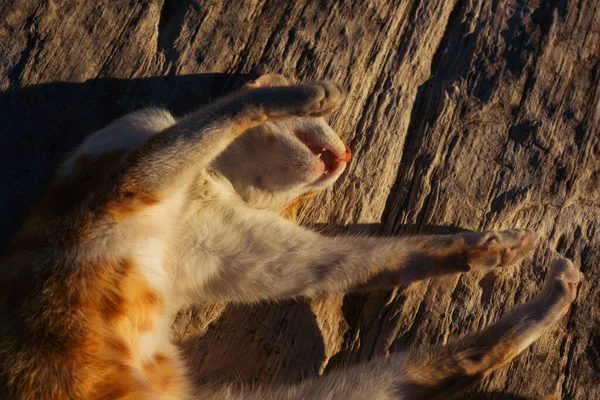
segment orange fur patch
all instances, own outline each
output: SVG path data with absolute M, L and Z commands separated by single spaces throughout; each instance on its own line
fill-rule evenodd
M 114 199 L 108 202 L 105 210 L 106 216 L 110 219 L 118 220 L 124 217 L 138 212 L 148 207 L 159 203 L 160 199 L 156 194 L 151 193 L 147 193 L 141 190 L 137 191 L 125 190 Z
M 15 332 L 11 337 L 0 337 L 6 354 L 11 354 L 10 359 L 0 359 L 3 365 L 0 375 L 14 392 L 25 398 L 75 398 L 86 399 L 109 398 L 140 398 L 157 390 L 142 377 L 143 371 L 136 371 L 135 360 L 140 358 L 136 353 L 141 335 L 153 328 L 154 317 L 164 315 L 164 303 L 161 297 L 139 273 L 136 264 L 128 259 L 88 262 L 75 265 L 63 265 L 61 270 L 36 283 L 37 276 L 31 275 L 30 268 L 22 266 L 32 265 L 33 259 L 17 255 L 4 260 L 3 267 L 7 278 L 5 292 L 0 293 L 0 314 L 9 332 Z M 151 374 L 160 376 L 161 388 L 165 388 L 169 379 L 153 369 Z M 4 313 L 9 310 L 28 310 L 22 317 Z M 40 289 L 36 296 L 34 309 L 29 304 L 38 284 Z M 26 346 L 18 345 L 15 339 L 28 341 Z M 156 368 L 161 365 L 159 357 Z M 40 381 L 39 376 L 47 377 Z
M 261 123 L 267 120 L 267 115 L 264 113 L 260 113 L 251 118 L 244 118 L 234 123 L 233 131 L 236 136 L 251 128 L 256 126 Z
M 127 152 L 123 151 L 111 151 L 97 156 L 82 155 L 75 159 L 69 174 L 63 177 L 59 176 L 53 180 L 41 202 L 33 209 L 33 213 L 52 216 L 78 215 L 72 218 L 86 218 L 90 220 L 104 218 L 117 220 L 157 203 L 161 200 L 158 195 L 136 185 L 132 182 L 123 181 L 122 174 L 126 160 Z M 81 233 L 81 229 L 75 229 L 76 232 Z
M 310 192 L 302 195 L 292 201 L 281 209 L 279 213 L 281 216 L 295 223 L 297 219 L 297 212 L 301 204 L 305 202 L 306 200 L 315 196 L 318 192 Z
M 126 400 L 143 399 L 153 392 L 144 381 L 139 376 L 134 369 L 126 365 L 120 365 L 112 365 L 108 366 L 108 370 L 104 373 L 103 379 L 100 381 L 90 390 L 87 398 L 92 399 L 111 399 Z
M 151 359 L 143 365 L 142 369 L 150 384 L 150 386 L 158 392 L 168 392 L 178 378 L 178 370 L 177 365 L 174 360 L 161 353 L 155 353 Z
M 108 337 L 106 341 L 106 347 L 109 352 L 113 358 L 118 359 L 125 360 L 129 360 L 133 358 L 131 350 L 122 339 L 112 337 Z

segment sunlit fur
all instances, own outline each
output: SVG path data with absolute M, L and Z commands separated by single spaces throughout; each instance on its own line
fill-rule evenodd
M 546 286 L 538 296 L 483 331 L 443 346 L 397 354 L 289 387 L 259 388 L 237 391 L 230 388 L 199 388 L 189 385 L 184 364 L 168 333 L 174 315 L 181 307 L 192 303 L 222 301 L 244 303 L 381 288 L 436 276 L 510 266 L 526 256 L 538 243 L 535 234 L 528 230 L 491 231 L 442 236 L 419 236 L 399 238 L 328 237 L 291 223 L 300 202 L 333 184 L 344 171 L 351 152 L 320 116 L 334 109 L 343 98 L 343 91 L 333 83 L 321 82 L 292 86 L 280 75 L 266 75 L 246 85 L 241 91 L 178 120 L 165 110 L 149 109 L 126 116 L 90 136 L 67 159 L 2 256 L 0 303 L 0 399 L 171 399 L 194 398 L 241 399 L 343 398 L 348 399 L 442 399 L 460 391 L 510 360 L 554 324 L 574 300 L 580 273 L 567 259 L 553 263 Z

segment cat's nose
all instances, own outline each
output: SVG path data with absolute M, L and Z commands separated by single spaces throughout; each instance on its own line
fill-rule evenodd
M 348 162 L 351 158 L 351 152 L 350 148 L 346 145 L 345 146 L 345 152 L 344 156 L 339 159 L 344 162 Z

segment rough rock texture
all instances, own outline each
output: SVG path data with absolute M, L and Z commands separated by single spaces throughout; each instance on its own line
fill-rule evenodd
M 388 292 L 276 304 L 200 307 L 183 311 L 174 328 L 200 382 L 213 378 L 249 382 L 288 382 L 404 348 L 441 342 L 481 328 L 534 295 L 540 287 L 550 261 L 560 253 L 579 262 L 587 278 L 568 317 L 509 365 L 497 371 L 463 398 L 519 398 L 558 393 L 565 399 L 600 399 L 600 133 L 600 0 L 486 0 L 304 1 L 109 1 L 13 1 L 0 4 L 0 93 L 1 241 L 6 240 L 61 158 L 86 135 L 133 108 L 161 104 L 181 114 L 263 72 L 280 72 L 299 80 L 321 78 L 334 79 L 349 88 L 349 98 L 330 120 L 353 150 L 354 159 L 336 187 L 303 207 L 302 222 L 345 230 L 348 224 L 380 234 L 528 227 L 536 229 L 544 240 L 532 259 L 509 271 L 432 280 Z

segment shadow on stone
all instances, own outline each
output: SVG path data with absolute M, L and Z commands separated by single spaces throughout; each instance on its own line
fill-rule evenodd
M 54 82 L 23 87 L 0 92 L 0 169 L 5 172 L 0 177 L 1 192 L 0 197 L 0 248 L 4 247 L 8 238 L 20 225 L 30 204 L 39 197 L 46 183 L 66 154 L 70 151 L 88 135 L 127 113 L 144 107 L 153 106 L 169 108 L 175 115 L 184 114 L 240 86 L 244 81 L 257 77 L 248 75 L 212 74 L 197 74 L 195 75 L 150 77 L 137 79 L 94 79 L 79 83 L 69 82 Z

